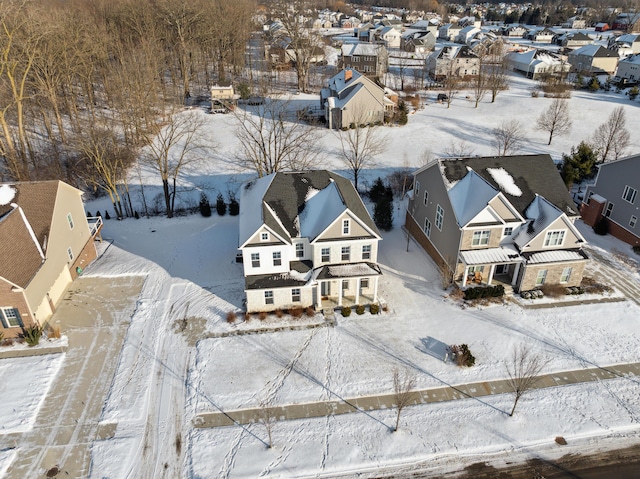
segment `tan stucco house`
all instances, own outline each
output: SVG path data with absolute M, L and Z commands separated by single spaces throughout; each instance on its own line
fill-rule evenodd
M 100 232 L 101 220 L 89 225 L 84 209 L 81 191 L 61 181 L 43 181 L 0 185 L 0 296 L 0 329 L 6 338 L 19 336 L 23 328 L 36 324 L 42 325 L 52 315 L 68 286 L 96 256 L 94 239 Z

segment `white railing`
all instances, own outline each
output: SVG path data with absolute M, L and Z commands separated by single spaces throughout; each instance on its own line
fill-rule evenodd
M 103 224 L 103 221 L 101 216 L 96 216 L 94 217 L 88 217 L 87 219 L 90 231 L 90 233 L 92 237 L 96 235 L 100 230 Z

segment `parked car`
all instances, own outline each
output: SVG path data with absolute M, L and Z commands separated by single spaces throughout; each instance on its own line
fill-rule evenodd
M 440 102 L 444 102 L 448 100 L 448 96 L 446 95 L 447 94 L 441 93 L 437 95 L 437 101 Z

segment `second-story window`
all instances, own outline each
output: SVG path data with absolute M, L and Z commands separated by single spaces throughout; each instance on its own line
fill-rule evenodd
M 343 221 L 343 229 L 342 231 L 343 235 L 349 235 L 350 231 L 350 220 L 346 219 L 344 220 Z
M 473 233 L 472 242 L 472 246 L 475 246 L 488 245 L 490 236 L 490 230 L 485 230 L 483 231 L 476 231 Z
M 371 245 L 363 245 L 362 248 L 362 259 L 370 259 L 371 257 Z
M 341 248 L 341 260 L 344 261 L 350 261 L 350 247 L 348 246 L 346 246 Z
M 439 205 L 437 205 L 435 220 L 435 224 L 437 228 L 441 231 L 442 229 L 444 213 L 444 209 Z
M 424 193 L 424 205 L 426 206 L 428 205 L 428 201 L 429 195 L 427 190 L 425 190 Z
M 296 252 L 296 256 L 297 258 L 301 258 L 304 257 L 304 244 L 302 243 L 296 243 L 296 248 L 295 246 Z
M 259 253 L 251 253 L 251 264 L 253 268 L 259 268 L 260 266 L 260 257 Z
M 281 253 L 280 251 L 276 251 L 272 253 L 273 259 L 273 265 L 276 266 L 280 266 L 281 264 Z
M 326 263 L 330 262 L 330 248 L 322 248 L 321 251 L 321 262 Z
M 505 227 L 503 232 L 503 236 L 511 236 L 513 233 L 513 227 Z
M 564 240 L 565 230 L 560 230 L 556 231 L 551 231 L 547 232 L 545 239 L 544 246 L 561 246 Z
M 74 224 L 73 219 L 71 213 L 68 213 L 67 218 L 69 225 L 70 229 L 72 229 L 74 228 Z
M 637 194 L 637 190 L 627 185 L 624 189 L 622 197 L 624 200 L 632 204 L 634 203 Z

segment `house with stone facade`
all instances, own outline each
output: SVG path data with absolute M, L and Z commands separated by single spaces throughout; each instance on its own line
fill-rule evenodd
M 439 81 L 449 76 L 455 76 L 461 78 L 468 78 L 477 76 L 480 69 L 480 60 L 477 54 L 469 47 L 465 45 L 443 45 L 428 56 L 425 61 L 425 69 L 432 79 Z
M 312 307 L 317 310 L 342 306 L 373 304 L 378 302 L 378 280 L 381 274 L 377 261 L 378 243 L 381 237 L 359 195 L 349 180 L 325 169 L 305 172 L 279 172 L 245 183 L 241 188 L 239 231 L 239 250 L 242 256 L 245 280 L 246 308 L 247 312 L 257 312 Z
M 100 217 L 89 223 L 84 210 L 81 191 L 61 181 L 41 181 L 0 185 L 0 276 L 0 329 L 6 338 L 18 336 L 24 327 L 43 325 L 52 315 L 69 285 L 96 256 L 95 237 L 100 234 L 102 224 Z
M 580 211 L 584 222 L 593 227 L 602 220 L 606 223 L 608 233 L 633 246 L 640 246 L 640 224 L 638 220 L 640 216 L 640 197 L 638 193 L 640 189 L 640 154 L 599 165 L 598 172 L 594 184 L 587 187 Z
M 580 216 L 549 154 L 505 157 L 481 157 L 437 160 L 416 171 L 414 175 L 414 187 L 407 210 L 405 225 L 410 234 L 434 260 L 448 277 L 461 287 L 502 284 L 507 292 L 532 290 L 546 284 L 579 285 L 588 259 L 583 247 L 586 241 L 574 225 L 574 221 Z

